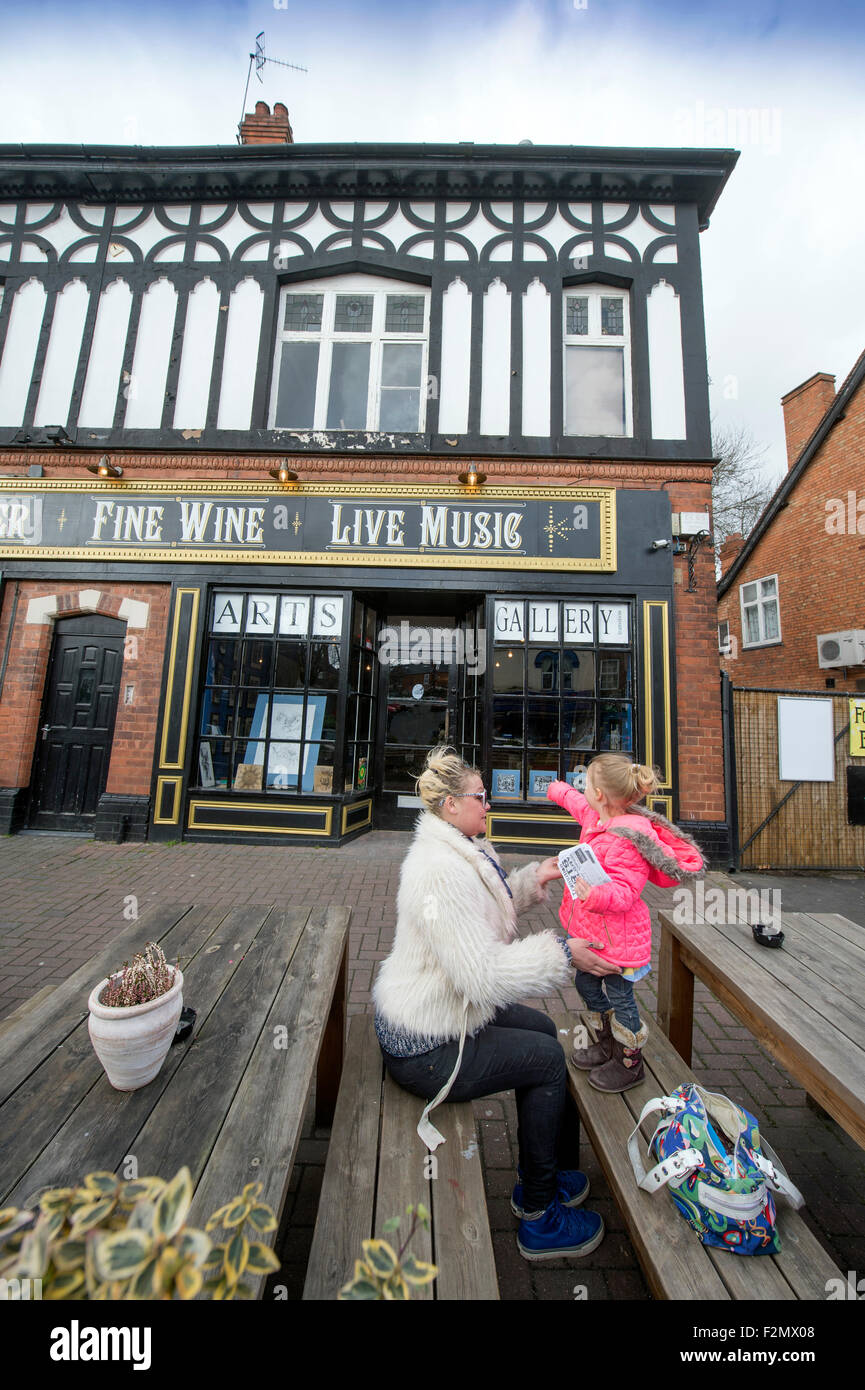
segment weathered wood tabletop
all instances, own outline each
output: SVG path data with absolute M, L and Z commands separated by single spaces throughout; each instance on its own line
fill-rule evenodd
M 782 948 L 766 948 L 755 941 L 744 911 L 712 912 L 704 895 L 704 912 L 683 913 L 657 903 L 661 930 L 658 993 L 658 1022 L 684 1060 L 691 1061 L 694 976 L 698 977 L 743 1024 L 791 1076 L 864 1148 L 865 1138 L 865 929 L 837 914 L 783 912 L 777 920 L 785 935 Z M 716 886 L 733 886 L 733 881 L 718 875 Z M 723 924 L 710 920 L 715 914 L 725 916 Z
M 335 1106 L 344 1049 L 349 908 L 281 909 L 268 905 L 227 909 L 210 905 L 160 908 L 133 924 L 0 1035 L 0 1205 L 24 1206 L 45 1186 L 77 1184 L 91 1170 L 127 1171 L 133 1158 L 139 1176 L 172 1177 L 181 1166 L 188 1165 L 196 1188 L 189 1223 L 203 1226 L 208 1216 L 251 1181 L 263 1183 L 261 1197 L 280 1217 L 297 1149 L 310 1086 L 316 1077 L 316 1122 L 329 1125 Z M 91 988 L 148 941 L 158 941 L 171 963 L 178 961 L 184 975 L 184 1003 L 198 1012 L 191 1038 L 172 1047 L 156 1079 L 138 1091 L 122 1092 L 112 1089 L 89 1042 L 87 1001 Z

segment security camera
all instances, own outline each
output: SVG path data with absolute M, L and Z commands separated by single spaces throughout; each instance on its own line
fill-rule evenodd
M 653 541 L 650 547 L 652 551 L 658 551 L 669 547 L 670 543 L 668 539 L 662 538 Z

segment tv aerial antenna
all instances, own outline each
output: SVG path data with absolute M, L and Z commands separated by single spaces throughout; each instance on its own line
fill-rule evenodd
M 249 85 L 254 64 L 255 72 L 259 82 L 263 83 L 262 70 L 267 62 L 306 73 L 308 70 L 304 67 L 270 57 L 265 54 L 265 34 L 262 30 L 255 37 L 255 51 L 249 54 L 249 64 L 240 120 L 238 124 L 237 142 L 240 143 L 240 131 L 245 111 Z

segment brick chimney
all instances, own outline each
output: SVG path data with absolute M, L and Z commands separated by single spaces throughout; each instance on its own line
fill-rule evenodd
M 245 145 L 254 144 L 293 143 L 293 135 L 286 106 L 279 102 L 275 103 L 272 115 L 266 102 L 258 101 L 254 113 L 248 113 L 244 116 L 240 130 L 241 143 Z
M 785 395 L 781 402 L 783 411 L 788 461 L 788 470 L 793 467 L 808 440 L 833 402 L 835 395 L 835 377 L 824 373 L 817 373 L 798 387 Z
M 742 549 L 744 544 L 744 538 L 742 533 L 732 532 L 723 541 L 720 548 L 720 563 L 722 576 L 727 572 Z

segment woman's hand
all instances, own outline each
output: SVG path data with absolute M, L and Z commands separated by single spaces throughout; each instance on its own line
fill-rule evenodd
M 557 858 L 554 856 L 543 860 L 538 866 L 536 873 L 539 886 L 543 886 L 547 883 L 553 880 L 562 878 L 561 870 L 559 868 Z
M 577 968 L 593 975 L 600 976 L 616 973 L 621 973 L 621 968 L 607 963 L 589 947 L 601 948 L 602 943 L 576 938 L 569 938 L 568 943 L 572 959 Z

